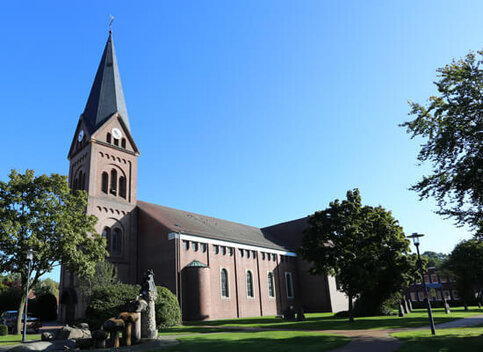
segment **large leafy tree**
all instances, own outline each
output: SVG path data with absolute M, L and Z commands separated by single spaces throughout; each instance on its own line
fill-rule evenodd
M 468 304 L 472 303 L 475 299 L 475 294 L 478 293 L 480 298 L 483 287 L 483 241 L 476 239 L 462 241 L 456 245 L 443 266 L 443 269 L 450 273 L 455 281 L 455 285 L 459 295 L 463 301 L 466 311 L 468 308 Z
M 83 276 L 88 276 L 94 273 L 95 263 L 103 260 L 108 253 L 105 249 L 105 240 L 93 230 L 97 219 L 93 216 L 86 215 L 87 196 L 84 191 L 70 192 L 66 177 L 58 174 L 35 176 L 33 170 L 27 170 L 25 174 L 21 174 L 14 170 L 9 174 L 9 182 L 0 182 L 0 272 L 18 272 L 22 293 L 16 327 L 19 332 L 26 298 L 25 292 L 27 283 L 28 269 L 27 250 L 32 249 L 34 253 L 32 264 L 31 284 L 33 288 L 42 276 L 52 270 L 54 266 L 62 264 L 71 272 Z
M 415 116 L 414 120 L 408 121 L 402 124 L 413 137 L 419 136 L 426 140 L 418 154 L 418 160 L 432 164 L 432 173 L 422 178 L 419 182 L 413 185 L 412 189 L 418 192 L 421 198 L 433 197 L 437 200 L 439 208 L 438 213 L 446 216 L 453 217 L 459 225 L 469 225 L 477 231 L 477 235 L 483 236 L 483 77 L 482 60 L 483 50 L 476 53 L 470 53 L 464 58 L 438 69 L 439 79 L 435 84 L 438 89 L 438 95 L 429 97 L 429 103 L 425 106 L 410 101 L 411 110 L 409 114 Z
M 438 269 L 440 269 L 444 264 L 448 258 L 448 255 L 443 253 L 436 252 L 430 251 L 426 251 L 421 255 L 427 259 L 427 266 L 430 267 L 434 267 Z
M 349 297 L 349 319 L 353 322 L 353 299 L 359 296 L 374 297 L 370 301 L 372 311 L 377 312 L 384 301 L 402 290 L 402 288 L 415 278 L 415 257 L 409 254 L 409 241 L 405 239 L 403 231 L 391 214 L 382 207 L 362 206 L 359 190 L 347 191 L 347 199 L 342 201 L 336 200 L 330 203 L 327 209 L 319 211 L 308 217 L 308 227 L 305 232 L 299 252 L 302 257 L 312 264 L 311 273 L 316 274 L 332 275 L 336 277 L 340 289 Z

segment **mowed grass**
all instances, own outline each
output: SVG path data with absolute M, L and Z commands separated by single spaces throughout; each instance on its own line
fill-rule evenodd
M 181 352 L 244 352 L 251 351 L 274 352 L 297 352 L 295 351 L 314 352 L 327 351 L 341 346 L 349 342 L 348 338 L 342 336 L 309 332 L 285 331 L 265 331 L 261 332 L 242 332 L 220 333 L 200 335 L 189 335 L 176 338 L 180 343 L 177 345 L 165 348 L 158 351 Z
M 284 329 L 291 330 L 343 330 L 376 329 L 388 329 L 411 328 L 429 325 L 427 313 L 426 309 L 417 309 L 404 317 L 392 316 L 381 316 L 365 317 L 355 318 L 355 323 L 350 323 L 347 318 L 336 318 L 333 313 L 318 313 L 306 314 L 306 321 L 286 321 L 282 319 L 274 317 L 262 317 L 231 319 L 190 323 L 191 326 L 233 327 L 248 328 Z M 451 308 L 451 314 L 445 314 L 444 309 L 440 308 L 433 309 L 433 316 L 436 324 L 448 322 L 457 319 L 479 314 L 483 314 L 483 308 L 472 307 L 466 312 L 463 307 Z
M 403 345 L 398 351 L 405 352 L 412 351 L 410 352 L 443 351 L 447 352 L 456 351 L 483 351 L 483 327 L 473 327 L 469 328 L 437 329 L 434 337 L 429 330 L 422 330 L 394 333 L 390 335 L 396 337 L 405 343 Z
M 216 333 L 225 332 L 233 332 L 238 330 L 235 328 L 223 328 L 213 327 L 193 326 L 189 326 L 183 325 L 185 326 L 179 326 L 168 328 L 158 329 L 158 335 L 161 336 L 182 335 L 191 334 Z
M 0 346 L 3 346 L 17 344 L 21 343 L 22 339 L 22 335 L 8 335 L 4 336 L 0 336 Z M 26 337 L 27 340 L 40 340 L 40 335 L 38 334 L 27 334 Z

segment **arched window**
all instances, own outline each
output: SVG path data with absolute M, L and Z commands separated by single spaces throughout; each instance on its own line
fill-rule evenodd
M 226 269 L 222 269 L 221 272 L 221 295 L 222 297 L 227 298 L 229 297 L 228 275 L 228 273 Z
M 106 240 L 106 244 L 107 243 L 106 247 L 109 251 L 110 247 L 110 229 L 109 227 L 105 227 L 102 232 L 102 238 L 103 236 Z
M 114 169 L 112 169 L 111 172 L 111 178 L 110 193 L 114 195 L 118 194 L 117 193 L 117 171 Z
M 117 228 L 113 230 L 112 237 L 112 251 L 117 253 L 121 252 L 122 237 L 122 233 L 120 229 Z
M 252 298 L 254 297 L 253 282 L 253 276 L 251 271 L 247 271 L 246 274 L 246 283 L 247 293 L 247 297 Z
M 86 175 L 83 171 L 82 173 L 81 182 L 81 189 L 86 190 Z
M 274 282 L 273 273 L 269 272 L 267 276 L 268 282 L 268 293 L 269 297 L 275 297 L 274 286 Z
M 115 138 L 114 139 L 114 145 L 119 146 L 119 139 Z
M 119 195 L 123 198 L 125 199 L 126 197 L 126 178 L 123 176 L 122 175 L 119 179 Z
M 124 138 L 122 138 L 121 143 L 122 148 L 126 148 L 126 139 Z
M 106 138 L 107 143 L 111 143 L 111 133 L 108 132 Z
M 103 172 L 102 175 L 102 184 L 101 188 L 103 193 L 107 194 L 108 192 L 108 177 L 109 177 L 107 172 Z

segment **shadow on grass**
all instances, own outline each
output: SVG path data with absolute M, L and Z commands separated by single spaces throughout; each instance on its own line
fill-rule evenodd
M 168 335 L 179 335 L 190 334 L 211 333 L 230 332 L 234 332 L 238 331 L 236 327 L 232 328 L 225 328 L 227 329 L 215 327 L 209 328 L 211 327 L 191 326 L 180 326 L 176 327 L 162 329 L 158 329 L 159 336 Z
M 189 352 L 193 351 L 200 352 L 241 352 L 252 351 L 275 352 L 286 352 L 299 351 L 310 352 L 331 350 L 347 343 L 350 339 L 340 336 L 336 336 L 305 332 L 272 332 L 229 333 L 208 335 L 187 336 L 179 338 L 180 344 L 165 349 L 165 351 L 170 351 Z
M 403 346 L 398 351 L 405 352 L 412 351 L 410 352 L 443 351 L 447 352 L 452 351 L 483 351 L 483 335 L 477 336 L 456 336 L 452 335 L 444 336 L 437 336 L 425 337 L 401 338 L 401 341 L 404 342 Z
M 273 317 L 263 317 L 221 320 L 189 323 L 190 326 L 221 326 L 255 327 L 273 329 L 308 330 L 339 330 L 372 329 L 385 329 L 414 328 L 429 325 L 426 310 L 422 309 L 409 314 L 402 318 L 395 316 L 384 316 L 364 317 L 356 318 L 354 323 L 348 322 L 347 318 L 337 318 L 332 314 L 328 313 L 312 314 L 307 314 L 306 321 L 288 321 Z M 465 311 L 461 309 L 454 309 L 451 314 L 446 315 L 442 309 L 438 308 L 434 310 L 434 323 L 439 324 L 449 322 L 459 318 L 466 317 L 483 312 L 483 310 L 476 308 Z

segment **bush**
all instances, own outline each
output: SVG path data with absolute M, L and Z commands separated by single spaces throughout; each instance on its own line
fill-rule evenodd
M 94 289 L 90 298 L 86 311 L 85 319 L 81 319 L 82 322 L 87 322 L 92 329 L 98 329 L 108 318 L 115 317 L 125 309 L 125 304 L 136 298 L 140 290 L 140 285 L 118 284 L 112 285 L 108 285 Z
M 15 288 L 6 288 L 1 290 L 0 295 L 0 314 L 5 311 L 8 310 L 17 310 L 19 306 L 21 297 L 21 292 L 19 289 Z
M 156 322 L 157 328 L 164 328 L 169 327 L 176 326 L 181 324 L 181 313 L 179 304 L 177 298 L 169 289 L 165 287 L 157 286 L 157 290 L 158 296 L 155 303 L 156 317 Z
M 6 325 L 0 324 L 0 336 L 6 336 L 8 333 L 8 326 Z
M 47 293 L 41 295 L 29 304 L 29 311 L 41 320 L 44 321 L 52 321 L 57 319 L 57 300 L 55 296 L 51 293 Z

